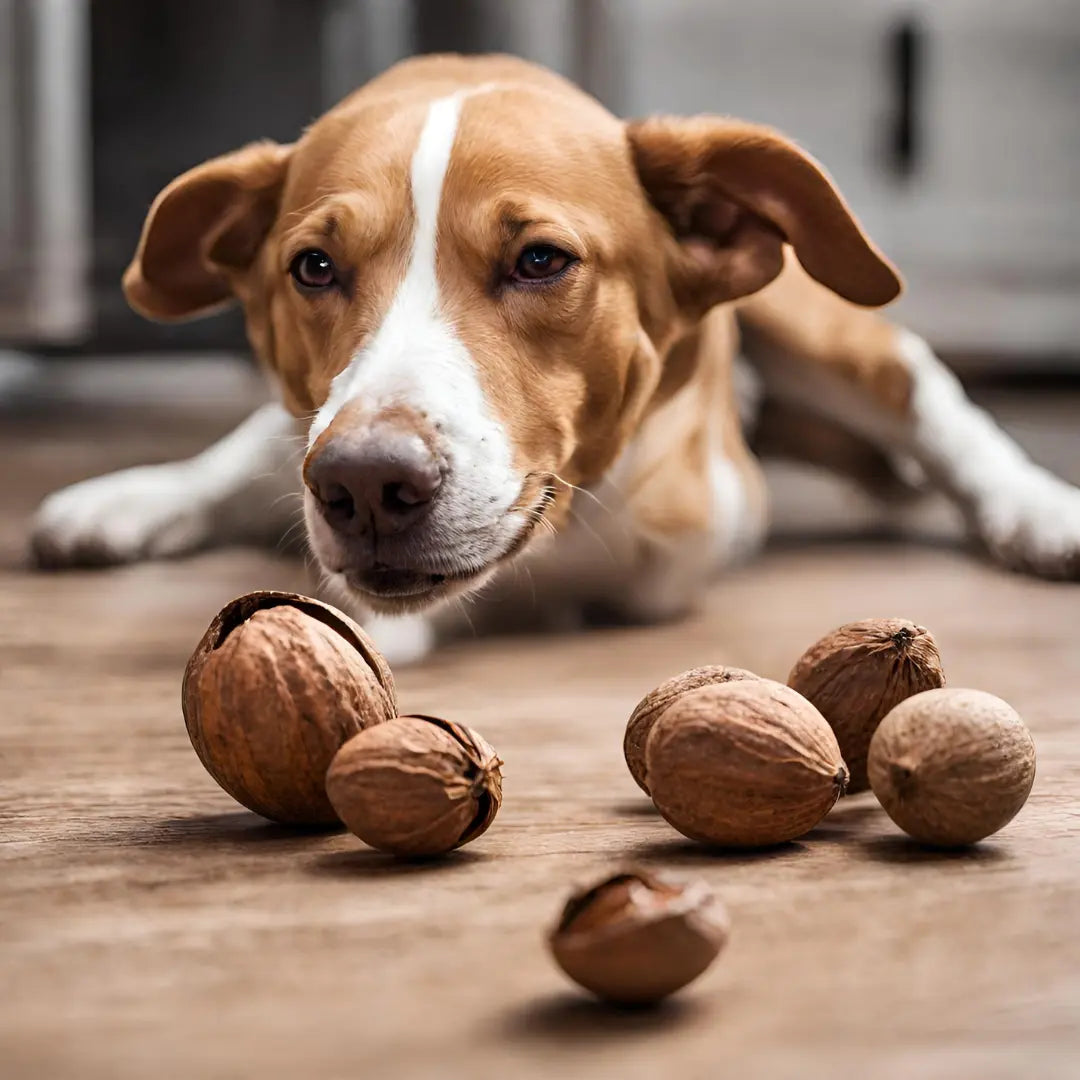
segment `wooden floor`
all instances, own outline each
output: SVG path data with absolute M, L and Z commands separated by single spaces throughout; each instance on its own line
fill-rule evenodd
M 400 676 L 402 706 L 475 724 L 505 758 L 505 804 L 490 831 L 467 850 L 440 863 L 406 866 L 368 852 L 346 834 L 303 835 L 265 823 L 234 805 L 201 769 L 184 732 L 178 693 L 184 661 L 214 611 L 231 596 L 254 587 L 306 587 L 303 567 L 277 555 L 235 551 L 109 572 L 32 575 L 18 566 L 26 517 L 36 498 L 58 483 L 125 462 L 187 453 L 229 422 L 234 405 L 225 407 L 10 413 L 0 419 L 4 485 L 0 524 L 0 768 L 0 1074 L 6 1079 L 403 1077 L 886 1077 L 1076 1077 L 1080 1063 L 1080 588 L 1031 582 L 999 572 L 944 544 L 921 547 L 886 541 L 787 543 L 714 588 L 699 616 L 679 625 L 552 638 L 517 637 L 465 643 Z M 1010 700 L 1030 722 L 1039 750 L 1038 778 L 1029 805 L 1004 833 L 967 854 L 930 854 L 903 841 L 869 796 L 846 800 L 807 838 L 761 854 L 715 855 L 679 840 L 635 788 L 621 761 L 621 728 L 640 695 L 667 675 L 702 662 L 730 662 L 781 679 L 804 646 L 836 623 L 873 614 L 910 616 L 935 630 L 951 684 L 983 687 Z M 731 908 L 733 942 L 712 971 L 670 1006 L 646 1014 L 610 1011 L 574 992 L 547 958 L 542 937 L 568 888 L 629 859 L 705 878 Z M 1078 399 L 1006 404 L 1018 429 L 1080 481 Z

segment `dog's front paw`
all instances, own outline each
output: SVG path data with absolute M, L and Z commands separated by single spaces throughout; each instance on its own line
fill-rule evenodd
M 107 565 L 181 554 L 204 544 L 211 528 L 211 516 L 205 501 L 195 496 L 188 475 L 188 462 L 132 468 L 84 481 L 55 492 L 43 501 L 32 524 L 30 544 L 32 558 L 39 566 L 51 568 L 81 565 Z
M 1016 570 L 1056 580 L 1080 580 L 1080 490 L 1042 469 L 1033 467 L 1014 482 L 1012 487 L 984 500 L 976 511 L 976 526 L 981 538 L 995 559 Z

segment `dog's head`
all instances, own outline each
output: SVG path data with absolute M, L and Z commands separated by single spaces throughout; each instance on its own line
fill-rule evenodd
M 879 305 L 895 297 L 896 274 L 866 238 L 819 165 L 768 129 L 718 118 L 661 119 L 625 124 L 561 79 L 519 62 L 438 59 L 403 64 L 323 117 L 293 146 L 259 143 L 206 163 L 169 184 L 152 206 L 124 287 L 133 306 L 153 318 L 185 318 L 239 298 L 255 351 L 278 378 L 288 407 L 312 420 L 303 480 L 311 546 L 323 566 L 378 610 L 416 608 L 476 582 L 528 543 L 544 519 L 558 524 L 577 486 L 595 482 L 615 460 L 651 403 L 673 391 L 686 373 L 664 369 L 670 348 L 709 308 L 756 291 L 780 273 L 786 244 L 815 279 L 857 304 Z

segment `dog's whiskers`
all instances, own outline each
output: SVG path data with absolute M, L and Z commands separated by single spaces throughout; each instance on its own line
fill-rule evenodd
M 282 503 L 290 499 L 295 499 L 299 502 L 297 512 L 303 514 L 303 497 L 301 492 L 286 492 L 275 498 L 270 505 L 269 509 L 274 510 Z
M 572 483 L 564 479 L 554 472 L 548 473 L 554 480 L 563 485 L 570 490 L 583 496 L 593 501 L 596 505 L 609 514 L 614 514 L 614 511 L 603 502 L 595 492 L 588 489 Z
M 617 561 L 615 556 L 607 542 L 601 534 L 580 514 L 574 510 L 572 505 L 569 512 L 574 523 L 588 533 L 597 543 L 601 548 L 607 557 L 613 562 Z
M 537 596 L 535 579 L 531 566 L 523 562 L 516 562 L 512 564 L 516 575 L 518 579 L 523 573 L 526 578 L 529 587 L 531 604 L 535 609 L 537 602 Z
M 304 521 L 302 517 L 290 525 L 279 540 L 276 546 L 277 551 L 283 551 L 290 547 L 292 541 L 304 527 Z
M 537 507 L 532 507 L 520 511 L 527 519 L 553 536 L 557 535 L 557 530 L 554 524 L 547 518 L 544 510 Z
M 459 595 L 455 600 L 455 606 L 467 625 L 471 634 L 474 638 L 478 636 L 475 625 L 467 609 L 467 601 L 472 602 L 471 598 Z

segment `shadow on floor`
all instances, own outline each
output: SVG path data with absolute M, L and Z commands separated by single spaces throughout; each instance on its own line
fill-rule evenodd
M 557 1040 L 561 1043 L 595 1044 L 607 1041 L 622 1041 L 637 1036 L 650 1036 L 684 1027 L 714 1013 L 702 999 L 691 996 L 667 1000 L 652 1006 L 633 1007 L 617 1006 L 568 991 L 539 998 L 513 1006 L 498 1022 L 497 1033 L 499 1037 L 525 1041 L 544 1041 Z
M 765 848 L 727 848 L 711 847 L 676 836 L 662 841 L 651 841 L 628 848 L 623 855 L 624 860 L 631 863 L 635 861 L 672 863 L 685 867 L 703 867 L 721 865 L 740 865 L 795 858 L 810 853 L 810 849 L 802 843 L 791 841 Z
M 919 843 L 906 836 L 895 835 L 871 839 L 861 845 L 863 853 L 870 859 L 880 862 L 902 865 L 956 863 L 987 864 L 1008 861 L 1012 856 L 1001 847 L 976 845 L 959 848 L 938 848 Z
M 310 861 L 304 868 L 307 873 L 317 876 L 354 880 L 425 874 L 441 871 L 447 872 L 486 860 L 489 856 L 477 852 L 458 850 L 439 856 L 424 858 L 403 858 L 364 848 L 359 850 L 338 851 L 322 854 Z
M 831 843 L 852 844 L 864 839 L 868 829 L 876 829 L 888 822 L 883 810 L 871 794 L 867 792 L 841 799 L 821 822 L 800 839 L 808 844 Z
M 612 807 L 612 812 L 619 817 L 648 818 L 660 820 L 661 816 L 655 806 L 646 796 L 639 800 L 619 804 Z
M 239 811 L 226 813 L 165 818 L 137 825 L 100 839 L 131 846 L 187 848 L 194 850 L 218 850 L 231 848 L 247 851 L 257 848 L 300 849 L 311 845 L 312 841 L 340 834 L 344 828 L 340 825 L 302 827 L 284 825 L 269 821 L 251 812 Z

